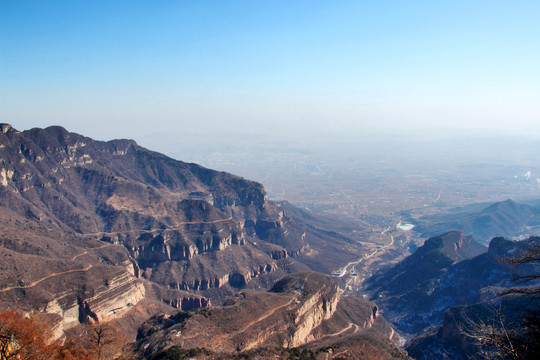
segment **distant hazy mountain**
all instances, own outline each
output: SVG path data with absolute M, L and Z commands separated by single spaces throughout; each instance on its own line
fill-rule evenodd
M 416 222 L 416 226 L 415 230 L 421 233 L 425 237 L 429 237 L 454 230 L 458 230 L 463 231 L 466 235 L 470 235 L 483 244 L 487 244 L 491 238 L 498 236 L 509 238 L 534 235 L 540 229 L 540 207 L 520 204 L 510 200 L 489 204 L 475 204 L 455 209 L 445 213 L 425 216 Z
M 327 220 L 320 226 L 317 219 L 299 211 L 287 211 L 279 204 L 268 201 L 263 185 L 230 174 L 179 161 L 141 147 L 131 140 L 98 141 L 55 127 L 20 132 L 5 123 L 0 125 L 0 309 L 12 308 L 44 310 L 53 315 L 67 328 L 89 318 L 108 319 L 159 311 L 166 307 L 189 309 L 218 304 L 227 296 L 242 288 L 269 288 L 273 282 L 287 273 L 300 270 L 313 270 L 329 273 L 361 255 L 363 249 L 358 244 L 332 231 Z

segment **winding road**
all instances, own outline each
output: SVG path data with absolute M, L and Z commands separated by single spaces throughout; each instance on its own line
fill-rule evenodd
M 175 230 L 179 230 L 183 228 L 183 226 L 187 225 L 206 224 L 214 224 L 229 221 L 233 219 L 231 215 L 229 218 L 210 221 L 189 221 L 177 223 L 175 227 L 160 228 L 150 229 L 135 229 L 122 231 L 106 232 L 84 233 L 83 236 L 89 236 L 110 235 L 122 233 L 123 234 L 129 233 L 146 232 L 146 233 L 150 232 L 152 233 L 162 231 Z
M 77 255 L 72 258 L 71 260 L 73 260 L 77 259 L 77 258 L 82 256 L 88 254 L 89 251 L 92 251 L 100 249 L 111 246 L 112 244 L 108 243 L 101 246 L 93 248 L 85 249 L 84 252 Z
M 79 272 L 85 272 L 89 270 L 93 267 L 93 265 L 89 265 L 84 268 L 80 269 L 74 269 L 56 273 L 53 273 L 49 275 L 35 281 L 27 285 L 19 286 L 13 286 L 2 289 L 0 289 L 0 292 L 3 292 L 15 289 L 24 289 L 33 287 L 44 281 L 53 277 L 70 273 Z
M 344 288 L 340 291 L 343 293 L 348 289 L 352 281 L 359 277 L 356 275 L 352 275 L 357 273 L 356 266 L 369 259 L 376 255 L 377 253 L 386 251 L 390 247 L 394 245 L 394 239 L 393 235 L 389 234 L 391 241 L 389 244 L 380 247 L 376 247 L 371 253 L 365 255 L 359 259 L 354 261 L 349 262 L 348 264 L 339 270 L 339 275 L 336 276 L 341 278 L 348 273 L 352 274 L 346 281 Z M 391 227 L 389 227 L 381 232 L 381 235 L 385 235 Z
M 183 225 L 204 224 L 213 224 L 232 220 L 232 216 L 226 219 L 220 219 L 212 221 L 191 221 L 178 223 L 176 227 L 163 229 L 139 230 L 141 229 L 115 232 L 105 232 L 87 233 L 81 235 L 85 236 L 105 235 L 109 234 L 124 233 L 149 232 L 155 232 L 167 230 L 176 230 L 181 229 Z M 30 284 L 21 286 L 17 285 L 7 287 L 0 290 L 0 293 L 16 289 L 24 289 L 33 287 L 48 279 L 65 274 L 76 272 L 85 272 L 91 269 L 93 265 L 89 265 L 80 269 L 74 269 L 56 273 L 53 273 L 34 281 Z M 76 255 L 70 259 L 72 261 L 90 252 L 114 245 L 115 244 L 107 243 L 100 246 L 86 249 L 81 253 Z
M 339 336 L 354 328 L 354 330 L 348 335 L 352 335 L 355 334 L 360 331 L 360 327 L 356 324 L 352 323 L 349 322 L 348 326 L 335 333 L 329 334 L 326 335 L 316 339 L 314 339 L 303 344 L 301 345 L 305 345 L 316 341 L 320 341 L 328 338 L 335 337 Z

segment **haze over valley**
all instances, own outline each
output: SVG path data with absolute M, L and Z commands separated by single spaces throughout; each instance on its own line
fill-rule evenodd
M 540 262 L 540 47 L 540 1 L 435 1 L 199 1 L 109 2 L 2 0 L 0 4 L 0 358 L 71 360 L 297 359 L 530 359 L 540 352 Z
M 316 213 L 345 218 L 358 226 L 348 234 L 364 241 L 387 245 L 393 237 L 401 236 L 405 242 L 417 240 L 420 234 L 398 228 L 399 223 L 415 225 L 421 217 L 456 212 L 462 207 L 477 203 L 479 209 L 508 199 L 537 205 L 540 198 L 540 165 L 536 158 L 540 145 L 535 137 L 511 137 L 487 133 L 432 133 L 428 134 L 400 133 L 315 136 L 311 137 L 290 137 L 286 140 L 254 135 L 217 134 L 210 132 L 202 136 L 191 134 L 151 134 L 142 138 L 141 142 L 151 145 L 173 157 L 183 158 L 209 167 L 231 172 L 263 183 L 271 199 L 283 200 Z M 524 227 L 511 235 L 517 237 L 536 234 L 537 228 Z M 477 239 L 486 243 L 490 238 Z
M 535 137 L 505 137 L 501 135 L 461 133 L 445 135 L 439 133 L 371 134 L 301 137 L 290 136 L 274 137 L 260 135 L 218 134 L 210 132 L 204 134 L 164 133 L 150 134 L 141 138 L 138 142 L 176 158 L 192 161 L 213 168 L 230 172 L 259 181 L 265 185 L 270 197 L 276 200 L 287 200 L 299 206 L 308 207 L 313 210 L 385 215 L 403 210 L 424 207 L 460 206 L 475 202 L 501 201 L 510 198 L 517 200 L 540 197 L 540 169 L 536 157 L 540 144 Z
M 462 304 L 474 305 L 489 286 L 509 286 L 510 277 L 500 258 L 535 246 L 540 225 L 540 209 L 532 162 L 522 161 L 530 170 L 504 164 L 504 157 L 491 160 L 479 168 L 462 160 L 448 162 L 444 168 L 404 156 L 390 161 L 385 153 L 360 162 L 351 158 L 345 171 L 339 171 L 339 154 L 326 152 L 316 166 L 307 165 L 316 158 L 305 156 L 289 174 L 289 190 L 310 199 L 298 207 L 286 201 L 270 201 L 262 184 L 192 163 L 183 162 L 143 148 L 131 140 L 96 141 L 57 126 L 20 132 L 8 124 L 1 124 L 1 173 L 3 284 L 0 290 L 0 307 L 18 310 L 44 312 L 55 325 L 55 337 L 84 342 L 84 325 L 111 322 L 133 342 L 115 352 L 127 357 L 142 356 L 149 348 L 151 356 L 173 356 L 167 351 L 201 351 L 202 358 L 220 353 L 227 358 L 233 351 L 247 355 L 251 351 L 270 358 L 286 348 L 302 348 L 309 354 L 327 356 L 329 345 L 355 355 L 407 357 L 397 346 L 407 345 L 419 358 L 432 356 L 433 352 L 417 344 L 430 341 L 440 352 L 465 355 L 472 350 L 449 347 L 421 334 L 429 327 L 446 331 L 439 303 L 463 272 L 478 273 L 466 261 L 479 256 L 493 272 L 479 287 L 474 280 L 465 284 L 473 294 L 466 298 L 451 296 L 443 309 Z M 199 315 L 218 325 L 214 335 L 202 336 Z M 179 309 L 180 329 L 192 329 L 190 334 L 177 338 L 175 322 L 167 319 Z M 252 312 L 251 307 L 261 310 L 255 318 L 238 316 L 227 319 L 231 312 Z M 266 163 L 264 172 L 284 172 L 286 166 L 271 168 Z M 400 307 L 404 300 L 420 306 L 423 310 Z M 403 203 L 388 201 L 397 197 L 392 191 L 406 199 Z M 406 292 L 397 277 L 409 282 Z M 455 191 L 454 196 L 443 197 L 443 191 Z M 520 200 L 500 200 L 510 194 Z M 413 175 L 433 171 L 432 177 Z M 355 347 L 371 347 L 367 354 Z M 424 310 L 424 321 L 414 318 Z M 216 309 L 198 314 L 197 309 Z M 537 272 L 536 263 L 528 271 Z M 223 339 L 216 345 L 210 339 Z

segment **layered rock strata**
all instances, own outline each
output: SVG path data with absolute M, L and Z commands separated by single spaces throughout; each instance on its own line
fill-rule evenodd
M 63 329 L 77 323 L 121 316 L 125 308 L 143 298 L 160 301 L 174 308 L 188 309 L 216 304 L 239 289 L 269 287 L 272 282 L 291 271 L 306 269 L 330 273 L 363 253 L 360 245 L 328 229 L 318 227 L 317 218 L 295 210 L 289 205 L 269 201 L 262 185 L 230 174 L 179 161 L 143 148 L 130 140 L 96 141 L 57 126 L 20 132 L 7 124 L 0 124 L 0 143 L 0 293 L 0 309 L 15 308 L 26 311 L 46 308 L 53 314 L 64 317 Z M 161 286 L 160 292 L 144 291 L 141 282 Z
M 275 284 L 271 290 L 267 292 L 244 290 L 227 299 L 222 307 L 217 307 L 197 312 L 184 312 L 169 316 L 156 317 L 140 328 L 138 347 L 146 353 L 159 353 L 176 346 L 183 349 L 193 349 L 202 348 L 220 355 L 244 353 L 260 348 L 279 349 L 300 347 L 315 348 L 324 342 L 341 341 L 359 336 L 368 328 L 389 344 L 394 334 L 393 329 L 379 316 L 377 307 L 372 303 L 349 297 L 341 298 L 341 292 L 336 282 L 322 275 L 314 273 L 295 273 L 284 278 Z

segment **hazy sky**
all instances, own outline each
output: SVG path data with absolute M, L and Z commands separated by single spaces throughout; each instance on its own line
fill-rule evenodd
M 104 1 L 46 1 L 0 0 L 0 121 L 10 123 L 20 130 L 57 124 L 100 140 L 122 137 L 137 138 L 153 132 L 216 131 L 345 134 L 408 128 L 487 130 L 540 135 L 540 0 L 368 1 L 294 1 Z

